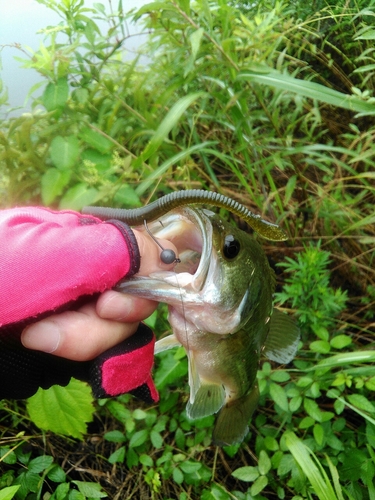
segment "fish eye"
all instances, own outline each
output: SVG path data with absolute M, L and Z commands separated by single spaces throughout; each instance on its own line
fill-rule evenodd
M 232 235 L 226 235 L 225 237 L 223 251 L 224 256 L 228 259 L 232 259 L 236 257 L 239 253 L 240 249 L 240 242 Z

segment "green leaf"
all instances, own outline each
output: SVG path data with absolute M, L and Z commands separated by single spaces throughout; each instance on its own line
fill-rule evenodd
M 342 400 L 337 399 L 334 403 L 334 408 L 337 415 L 339 415 L 344 411 L 345 407 L 345 402 Z
M 88 385 L 72 378 L 70 382 L 66 387 L 55 385 L 47 390 L 39 389 L 37 393 L 27 400 L 27 407 L 31 420 L 40 428 L 44 430 L 66 435 L 81 439 L 86 431 L 86 423 L 92 421 L 94 410 L 93 401 L 91 390 Z
M 353 95 L 347 95 L 317 83 L 306 80 L 297 79 L 289 75 L 263 65 L 253 64 L 250 68 L 240 73 L 237 77 L 238 80 L 245 80 L 273 87 L 278 90 L 293 92 L 304 97 L 318 100 L 325 103 L 360 113 L 366 113 L 375 114 L 375 104 L 364 101 Z
M 56 489 L 54 493 L 54 495 L 56 498 L 56 500 L 66 500 L 67 496 L 69 493 L 70 488 L 70 484 L 65 482 L 66 483 L 59 484 Z M 70 496 L 69 499 L 70 500 Z
M 85 142 L 91 146 L 96 150 L 103 154 L 108 153 L 112 150 L 114 146 L 113 142 L 98 131 L 89 127 L 84 127 L 81 131 L 80 135 L 80 139 Z
M 44 205 L 49 205 L 62 193 L 64 188 L 69 182 L 71 175 L 71 171 L 61 171 L 56 168 L 51 168 L 46 170 L 41 179 L 41 192 L 42 198 Z
M 193 60 L 195 60 L 197 56 L 200 46 L 202 38 L 204 33 L 204 29 L 203 28 L 199 28 L 191 34 L 189 38 L 192 50 L 192 51 Z
M 153 465 L 153 460 L 151 456 L 146 454 L 142 454 L 141 456 L 140 454 L 139 460 L 141 464 L 146 466 L 148 467 L 152 467 Z
M 272 381 L 282 383 L 287 381 L 290 380 L 290 376 L 288 372 L 285 370 L 276 370 L 271 373 L 270 378 Z
M 42 100 L 43 104 L 48 111 L 54 111 L 60 109 L 64 107 L 68 99 L 69 93 L 69 87 L 68 83 L 67 78 L 59 78 L 56 83 L 49 82 L 46 87 L 42 96 Z
M 76 490 L 73 489 L 69 491 L 69 500 L 87 500 L 87 498 L 80 492 Z M 62 499 L 60 500 L 64 500 L 66 499 Z
M 13 499 L 14 496 L 20 487 L 20 485 L 14 485 L 16 486 L 11 486 L 1 489 L 0 494 L 0 500 L 9 500 Z
M 288 205 L 297 185 L 297 179 L 298 179 L 296 175 L 292 175 L 288 180 L 287 184 L 286 184 L 285 188 L 284 205 L 286 206 Z
M 365 384 L 366 388 L 372 391 L 375 391 L 375 376 L 373 376 L 365 381 Z
M 314 438 L 318 445 L 321 446 L 323 445 L 324 439 L 324 431 L 323 427 L 319 424 L 315 424 L 313 428 L 313 432 Z
M 166 386 L 170 384 L 176 384 L 176 381 L 181 377 L 186 375 L 187 371 L 187 363 L 186 359 L 181 360 L 175 359 L 175 358 L 172 352 L 166 352 L 164 355 L 159 367 L 155 374 L 154 380 L 156 385 L 158 389 L 162 389 Z
M 286 394 L 284 388 L 278 385 L 279 384 L 270 383 L 270 395 L 273 401 L 284 411 L 288 411 L 288 402 Z
M 49 149 L 51 158 L 53 163 L 58 169 L 63 170 L 69 169 L 74 166 L 79 155 L 79 141 L 75 136 L 71 135 L 66 137 L 58 136 L 54 137 L 52 141 Z
M 89 188 L 86 183 L 81 183 L 76 185 L 68 190 L 60 201 L 59 208 L 63 210 L 66 209 L 76 210 L 79 211 L 85 206 L 91 205 L 95 203 L 99 196 L 98 190 L 94 188 Z
M 195 462 L 190 460 L 186 460 L 186 461 L 181 462 L 180 467 L 183 472 L 187 474 L 190 474 L 195 472 L 201 469 L 202 468 L 202 464 L 198 462 Z
M 103 498 L 108 496 L 107 494 L 101 491 L 101 485 L 97 483 L 83 481 L 73 480 L 72 483 L 73 483 L 77 486 L 80 493 L 86 497 L 91 499 L 98 498 Z
M 129 448 L 134 448 L 140 446 L 145 443 L 149 436 L 149 433 L 147 429 L 143 429 L 134 433 L 129 442 Z
M 253 484 L 250 489 L 250 492 L 252 496 L 256 496 L 257 495 L 266 487 L 268 483 L 268 479 L 267 476 L 260 476 Z
M 172 129 L 178 122 L 183 114 L 190 105 L 198 99 L 206 95 L 206 94 L 202 92 L 187 95 L 181 98 L 175 103 L 162 121 L 144 150 L 139 159 L 134 163 L 137 165 L 146 161 L 157 151 Z
M 28 465 L 28 470 L 31 472 L 35 473 L 39 473 L 43 471 L 49 467 L 53 462 L 53 457 L 45 455 L 41 456 L 31 460 Z
M 168 9 L 172 10 L 172 7 L 170 3 L 161 1 L 154 1 L 156 2 L 152 2 L 148 3 L 137 10 L 135 20 L 136 20 L 142 15 L 146 13 L 149 13 L 155 10 L 157 11 L 160 10 Z
M 107 153 L 101 153 L 95 149 L 89 148 L 84 150 L 81 154 L 81 158 L 83 162 L 88 162 L 94 164 L 99 171 L 103 173 L 111 168 L 112 156 L 111 152 Z
M 261 450 L 259 454 L 258 468 L 261 475 L 265 475 L 270 471 L 271 467 L 271 461 L 268 456 L 268 455 L 265 450 Z
M 126 450 L 124 446 L 121 446 L 114 452 L 109 456 L 108 461 L 108 462 L 112 464 L 119 463 L 123 463 L 125 459 L 126 454 Z
M 277 440 L 274 437 L 270 436 L 266 436 L 264 439 L 264 444 L 267 449 L 268 450 L 272 451 L 276 451 L 279 449 L 279 445 Z
M 347 395 L 347 400 L 354 406 L 361 410 L 365 411 L 369 413 L 375 413 L 375 407 L 365 396 L 358 394 Z
M 134 188 L 128 185 L 122 185 L 116 193 L 114 197 L 114 202 L 119 205 L 125 207 L 129 207 L 133 208 L 142 206 L 142 203 Z
M 316 420 L 309 416 L 307 416 L 303 418 L 300 423 L 299 426 L 300 429 L 306 429 L 314 425 Z
M 215 484 L 210 485 L 210 490 L 205 489 L 202 493 L 201 497 L 201 500 L 233 500 L 233 495 L 228 493 L 225 489 L 217 484 L 213 483 Z
M 175 467 L 172 474 L 173 476 L 173 480 L 178 484 L 182 484 L 183 480 L 184 480 L 184 476 L 182 471 L 177 467 Z
M 144 410 L 137 408 L 133 411 L 132 415 L 135 420 L 145 420 L 147 416 L 147 414 Z
M 182 450 L 186 447 L 185 446 L 186 438 L 185 433 L 180 427 L 176 429 L 175 436 L 175 441 L 178 448 Z
M 330 352 L 330 347 L 331 349 L 330 343 L 324 340 L 320 340 L 318 341 L 314 341 L 310 343 L 310 347 L 311 351 L 323 354 L 326 354 Z
M 305 397 L 304 402 L 304 407 L 309 416 L 315 420 L 316 421 L 321 422 L 322 420 L 322 413 L 318 405 L 314 400 Z
M 339 335 L 331 339 L 330 343 L 333 348 L 338 349 L 342 349 L 346 347 L 352 343 L 352 339 L 350 336 L 346 335 Z
M 150 434 L 150 438 L 153 446 L 157 449 L 162 447 L 163 443 L 163 438 L 160 433 L 155 431 L 156 430 L 152 430 Z
M 302 396 L 296 396 L 292 398 L 291 398 L 289 402 L 289 407 L 291 412 L 293 413 L 297 411 L 301 405 L 302 403 Z
M 314 332 L 321 340 L 325 341 L 329 342 L 328 341 L 330 337 L 330 332 L 324 326 L 320 325 L 314 325 L 313 328 Z
M 63 469 L 58 465 L 54 465 L 48 473 L 47 476 L 50 480 L 55 482 L 58 483 L 64 483 L 66 480 L 66 475 Z
M 150 316 L 143 321 L 146 325 L 152 329 L 155 329 L 155 326 L 158 319 L 159 315 L 157 310 L 155 310 Z
M 110 399 L 106 404 L 106 406 L 113 416 L 118 420 L 123 423 L 129 422 L 131 419 L 131 414 L 130 410 L 126 408 L 123 404 L 116 400 Z
M 249 466 L 245 466 L 237 469 L 233 471 L 232 476 L 242 481 L 247 482 L 252 482 L 256 480 L 259 476 L 260 475 L 259 471 L 257 467 Z
M 112 430 L 114 431 L 110 431 L 104 434 L 104 439 L 110 442 L 121 443 L 126 441 L 126 438 L 122 431 L 116 430 Z
M 375 29 L 368 29 L 362 34 L 358 35 L 354 37 L 354 40 L 375 40 Z
M 3 462 L 11 465 L 16 463 L 17 461 L 17 456 L 15 452 L 13 451 L 8 447 L 1 447 L 0 450 L 0 462 Z

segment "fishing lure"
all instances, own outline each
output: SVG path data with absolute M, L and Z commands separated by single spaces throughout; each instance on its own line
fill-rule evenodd
M 132 226 L 136 226 L 155 219 L 176 208 L 188 205 L 201 204 L 206 204 L 226 209 L 232 213 L 240 217 L 252 227 L 258 233 L 265 238 L 274 241 L 285 241 L 287 237 L 286 233 L 276 224 L 267 221 L 261 218 L 261 216 L 253 213 L 240 203 L 224 195 L 214 192 L 202 190 L 184 190 L 168 194 L 153 202 L 146 206 L 134 209 L 121 209 L 105 207 L 89 206 L 83 208 L 82 213 L 95 216 L 103 220 L 116 219 L 127 223 Z M 173 251 L 162 249 L 161 256 L 161 260 L 165 263 L 171 263 L 178 260 Z

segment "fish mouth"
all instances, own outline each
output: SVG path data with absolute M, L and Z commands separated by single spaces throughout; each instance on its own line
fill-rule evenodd
M 172 271 L 160 271 L 152 273 L 146 277 L 136 276 L 119 282 L 115 289 L 121 292 L 135 294 L 142 297 L 157 300 L 163 299 L 170 304 L 174 302 L 173 298 L 178 296 L 178 291 L 182 289 L 187 292 L 197 293 L 201 291 L 204 285 L 210 265 L 212 252 L 212 225 L 209 217 L 214 213 L 204 209 L 194 209 L 190 207 L 182 207 L 169 212 L 156 220 L 147 224 L 147 228 L 155 238 L 168 240 L 174 244 L 177 249 L 177 256 L 179 260 Z M 146 227 L 136 227 L 140 231 L 146 231 Z

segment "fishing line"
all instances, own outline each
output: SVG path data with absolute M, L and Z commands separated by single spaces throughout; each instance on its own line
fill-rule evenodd
M 170 249 L 164 249 L 163 247 L 157 239 L 152 233 L 148 227 L 146 219 L 144 222 L 144 226 L 146 231 L 157 245 L 161 248 L 162 252 L 161 251 L 160 258 L 163 263 L 167 264 L 176 263 L 176 264 L 181 263 L 181 259 L 177 258 L 175 252 Z M 188 361 L 188 366 L 190 366 L 190 351 L 188 334 L 187 329 L 187 324 L 182 292 L 182 288 L 179 282 L 178 277 L 178 273 L 175 271 L 173 271 L 175 276 L 176 282 L 179 290 L 181 303 L 182 315 L 184 324 L 187 355 Z M 159 222 L 163 225 L 161 221 Z
M 178 277 L 178 273 L 174 272 L 175 276 L 178 287 L 179 288 L 181 304 L 182 308 L 182 313 L 184 324 L 185 335 L 186 343 L 186 351 L 188 363 L 188 374 L 190 378 L 191 363 L 190 358 L 190 351 L 188 334 L 187 329 L 187 324 L 183 299 L 181 287 L 179 283 Z M 190 422 L 193 427 L 194 425 L 195 431 L 194 440 L 194 444 L 195 446 L 197 431 L 196 426 L 194 422 Z M 194 389 L 193 388 L 189 382 L 190 390 L 190 391 Z M 190 398 L 190 393 L 189 395 L 189 400 Z M 191 378 L 193 378 L 192 375 Z
M 147 226 L 147 222 L 148 221 L 144 220 L 144 224 L 145 228 L 146 231 L 156 244 L 160 247 L 162 251 L 160 255 L 160 258 L 162 262 L 166 264 L 176 263 L 181 263 L 181 259 L 177 258 L 175 252 L 171 249 L 164 249 L 164 248 L 160 243 L 154 236 Z

